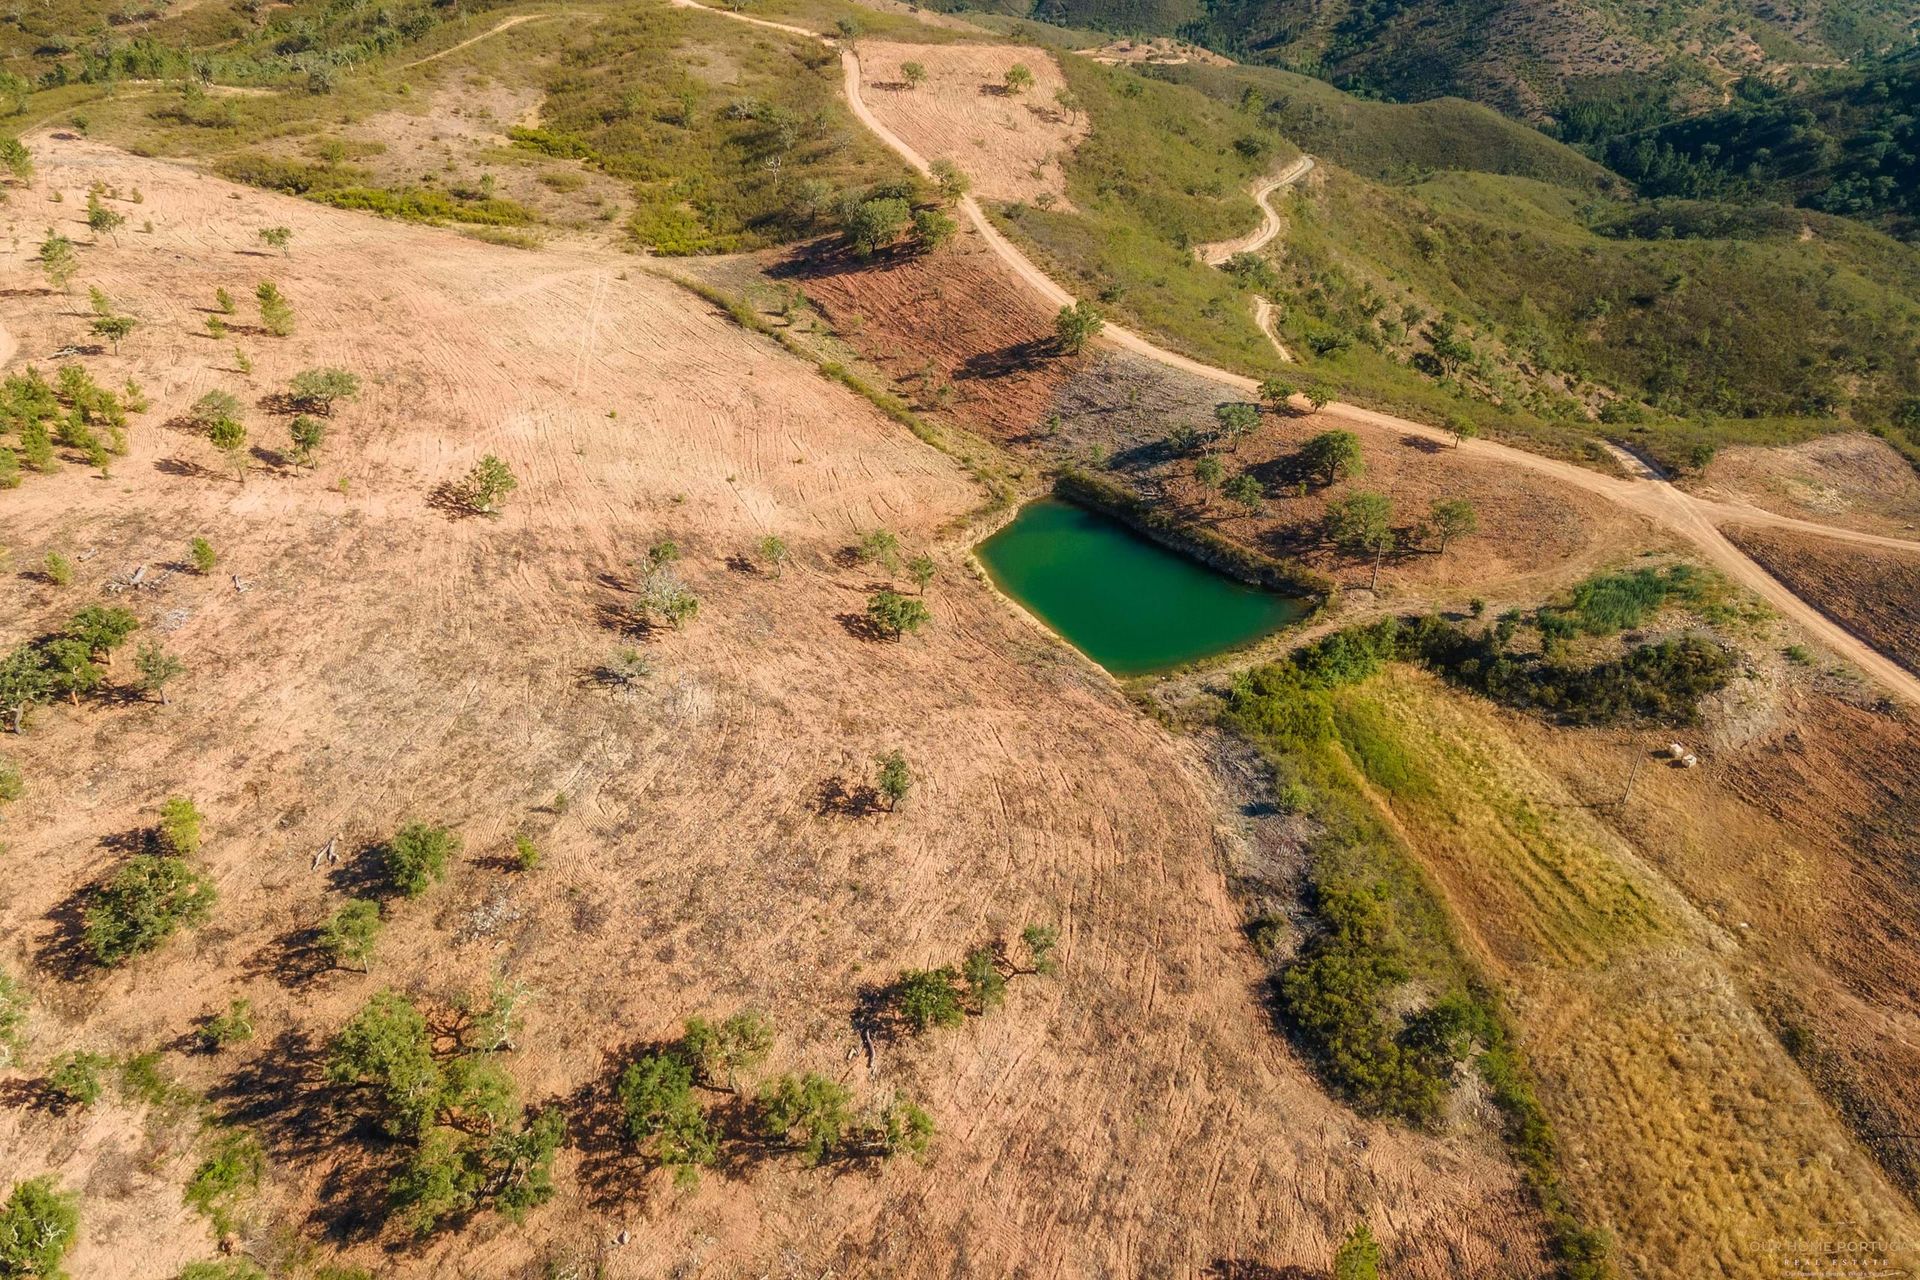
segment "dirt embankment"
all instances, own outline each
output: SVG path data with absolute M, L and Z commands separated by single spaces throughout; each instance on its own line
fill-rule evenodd
M 1873 647 L 1920 674 L 1920 545 L 1908 552 L 1859 545 L 1818 536 L 1752 526 L 1732 525 L 1724 529 L 1729 538 L 1793 591 Z
M 1828 525 L 1908 539 L 1920 539 L 1920 477 L 1911 463 L 1885 442 L 1868 434 L 1850 433 L 1824 436 L 1793 446 L 1770 448 L 1739 446 L 1722 450 L 1701 477 L 1687 486 L 1702 497 Z
M 112 596 L 187 665 L 164 706 L 129 693 L 125 655 L 111 674 L 121 696 L 47 708 L 7 751 L 28 780 L 0 867 L 0 959 L 36 989 L 34 1072 L 63 1049 L 162 1050 L 162 1067 L 262 1137 L 270 1167 L 242 1246 L 263 1249 L 285 1231 L 396 1275 L 503 1274 L 597 1257 L 607 1276 L 797 1268 L 874 1275 L 989 1274 L 1196 1274 L 1220 1258 L 1320 1268 L 1358 1211 L 1367 1213 L 1402 1278 L 1540 1274 L 1539 1235 L 1513 1173 L 1488 1134 L 1433 1138 L 1363 1121 L 1328 1100 L 1269 1028 L 1222 868 L 1234 845 L 1202 766 L 1086 665 L 1021 624 L 934 534 L 981 496 L 954 466 L 836 385 L 615 254 L 509 250 L 247 190 L 79 142 L 39 142 L 41 173 L 66 202 L 20 192 L 7 205 L 19 275 L 50 211 L 80 209 L 91 180 L 142 189 L 153 232 L 82 246 L 80 275 L 142 321 L 122 351 L 83 357 L 103 385 L 137 377 L 154 402 L 106 480 L 74 458 L 1 497 L 16 568 L 59 549 L 79 565 L 65 589 L 22 571 L 0 582 L 0 639 L 9 644 L 52 627 L 142 563 L 150 586 Z M 501 967 L 537 992 L 509 1066 L 527 1100 L 565 1106 L 580 1144 L 561 1157 L 558 1198 L 517 1229 L 492 1218 L 421 1244 L 379 1232 L 383 1191 L 399 1160 L 319 1078 L 325 1041 L 372 992 L 393 985 L 439 1005 Z M 768 1070 L 821 1070 L 871 1099 L 897 1088 L 926 1103 L 940 1129 L 931 1160 L 849 1172 L 803 1170 L 787 1155 L 750 1159 L 683 1192 L 632 1159 L 609 1129 L 605 1084 L 634 1046 L 750 1004 L 780 1028 Z M 204 863 L 222 894 L 210 925 L 112 974 L 73 964 L 74 920 L 87 892 L 168 794 L 193 795 L 208 815 Z M 129 1200 L 81 1119 L 7 1101 L 0 1169 L 56 1172 L 84 1196 L 76 1275 L 160 1275 L 214 1243 L 197 1221 L 156 1228 L 127 1204 L 174 1204 L 197 1156 L 180 1146 L 146 1160 L 147 1200 Z M 862 989 L 1032 922 L 1061 928 L 1063 976 L 1017 980 L 1005 1010 L 956 1030 L 882 1045 L 870 1080 L 850 1021 Z M 419 900 L 393 903 L 370 973 L 325 969 L 309 932 L 365 882 L 367 850 L 409 819 L 449 823 L 466 841 L 447 881 Z M 844 547 L 877 526 L 935 554 L 931 629 L 899 645 L 868 639 L 859 616 L 882 572 L 841 564 Z M 272 398 L 296 369 L 333 363 L 359 373 L 364 391 L 335 412 L 313 469 L 287 462 L 287 417 Z M 659 538 L 674 539 L 701 612 L 684 632 L 631 634 L 635 559 Z M 29 288 L 0 300 L 23 363 L 87 338 L 85 307 Z M 213 388 L 238 395 L 252 444 L 244 485 L 180 413 Z M 919 781 L 897 813 L 852 815 L 826 798 L 898 747 Z M 487 452 L 520 480 L 500 519 L 460 518 L 434 496 Z M 254 1002 L 256 1038 L 220 1056 L 191 1053 L 188 1030 L 236 996 Z M 292 299 L 299 327 L 285 340 L 256 333 L 248 297 L 265 278 Z M 652 673 L 622 694 L 595 674 L 625 645 L 642 648 Z M 783 576 L 755 569 L 749 553 L 769 533 L 793 548 Z M 205 336 L 216 286 L 243 300 L 225 339 Z M 191 536 L 210 539 L 221 565 L 203 578 L 180 565 Z M 524 831 L 544 854 L 537 872 L 512 873 L 503 857 Z M 290 257 L 253 249 L 258 226 L 292 229 Z M 342 861 L 314 864 L 337 835 Z

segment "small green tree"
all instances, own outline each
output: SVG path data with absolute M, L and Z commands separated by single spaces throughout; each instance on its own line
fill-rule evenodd
M 858 556 L 863 562 L 880 565 L 890 573 L 898 571 L 899 542 L 896 535 L 886 529 L 876 529 L 864 535 L 858 546 Z
M 15 1183 L 4 1206 L 0 1208 L 0 1277 L 23 1280 L 65 1280 L 61 1263 L 76 1236 L 79 1220 L 77 1196 L 60 1190 L 54 1178 L 50 1175 Z
M 302 409 L 323 414 L 330 414 L 335 401 L 356 397 L 360 389 L 360 379 L 350 371 L 337 367 L 321 367 L 304 370 L 295 374 L 290 381 L 289 399 Z
M 304 465 L 313 465 L 315 454 L 326 438 L 326 424 L 320 419 L 304 414 L 294 416 L 289 426 L 292 455 L 296 461 Z
M 517 488 L 517 480 L 504 461 L 491 453 L 476 462 L 463 481 L 461 492 L 464 503 L 471 510 L 484 515 L 497 515 L 507 495 Z
M 90 605 L 80 610 L 71 617 L 62 632 L 63 636 L 81 642 L 92 657 L 109 659 L 114 651 L 123 645 L 139 627 L 138 618 L 129 610 L 116 606 Z
M 1208 454 L 1196 459 L 1193 465 L 1193 472 L 1195 480 L 1206 489 L 1211 491 L 1219 488 L 1225 480 L 1225 467 L 1218 457 Z
M 218 287 L 215 292 L 215 306 L 218 312 L 223 315 L 232 315 L 235 311 L 235 304 L 232 295 L 223 287 Z
M 538 868 L 542 859 L 541 852 L 533 840 L 523 832 L 514 837 L 513 863 L 516 870 L 523 872 L 532 872 Z
M 199 851 L 202 841 L 203 817 L 192 800 L 184 796 L 172 796 L 162 803 L 157 824 L 154 830 L 154 841 L 163 852 L 180 857 L 191 856 Z
M 1351 554 L 1372 557 L 1372 570 L 1369 587 L 1376 591 L 1379 570 L 1386 554 L 1393 550 L 1396 540 L 1392 524 L 1392 504 L 1387 497 L 1378 493 L 1362 491 L 1347 495 L 1328 509 L 1328 529 L 1337 546 Z
M 876 757 L 877 772 L 876 789 L 886 800 L 889 811 L 894 810 L 911 788 L 913 780 L 908 764 L 902 752 L 896 749 Z
M 368 899 L 354 899 L 344 904 L 321 926 L 315 942 L 335 968 L 368 970 L 383 922 L 378 902 Z
M 290 335 L 294 328 L 294 314 L 291 304 L 273 282 L 262 282 L 257 287 L 256 294 L 262 325 L 273 335 L 283 337 Z
M 125 216 L 107 206 L 99 200 L 97 194 L 90 193 L 88 198 L 87 215 L 87 223 L 96 238 L 103 233 L 112 236 L 117 244 L 117 232 L 126 222 Z
M 710 1087 L 738 1092 L 737 1077 L 740 1072 L 753 1070 L 764 1061 L 772 1046 L 773 1030 L 771 1021 L 762 1013 L 750 1009 L 741 1011 L 715 1024 L 701 1017 L 689 1018 L 686 1023 L 683 1044 L 701 1082 Z
M 0 163 L 15 182 L 22 184 L 31 183 L 34 173 L 34 162 L 30 151 L 17 137 L 0 137 Z M 22 82 L 18 83 L 8 82 L 3 89 L 11 98 L 10 105 L 24 106 L 24 93 L 31 87 Z
M 189 409 L 188 416 L 191 421 L 203 430 L 210 428 L 214 423 L 224 418 L 237 418 L 242 407 L 238 399 L 230 393 L 223 390 L 215 389 L 200 396 Z
M 799 1151 L 805 1164 L 817 1164 L 838 1149 L 851 1123 L 849 1108 L 852 1096 L 845 1088 L 825 1077 L 811 1072 L 799 1077 L 785 1075 L 766 1084 L 760 1096 L 763 1133 L 771 1140 L 784 1143 Z
M 1382 1252 L 1364 1221 L 1354 1227 L 1335 1253 L 1333 1264 L 1332 1280 L 1381 1280 Z
M 57 586 L 70 585 L 74 577 L 74 569 L 72 561 L 62 553 L 49 551 L 42 561 L 42 572 L 48 581 Z
M 401 828 L 381 849 L 380 858 L 387 883 L 393 890 L 409 897 L 419 896 L 444 875 L 449 859 L 461 849 L 461 840 L 448 828 L 413 822 Z
M 931 161 L 929 171 L 943 198 L 950 203 L 959 202 L 971 189 L 971 182 L 967 175 L 957 167 L 952 160 L 942 157 Z
M 1031 924 L 1022 929 L 1022 943 L 1028 953 L 1028 966 L 1015 972 L 1043 976 L 1052 976 L 1058 972 L 1058 960 L 1055 954 L 1058 946 L 1058 930 L 1052 926 Z
M 1001 972 L 996 951 L 991 947 L 982 946 L 970 950 L 964 958 L 960 973 L 967 997 L 976 1014 L 986 1014 L 1004 1004 L 1006 989 L 1006 976 Z
M 694 1065 L 677 1052 L 642 1055 L 624 1069 L 614 1091 L 622 1110 L 628 1135 L 648 1158 L 672 1171 L 677 1184 L 697 1184 L 700 1168 L 712 1164 L 718 1155 L 719 1140 L 692 1092 Z
M 1256 405 L 1243 402 L 1228 402 L 1215 405 L 1215 420 L 1221 436 L 1227 441 L 1230 449 L 1237 452 L 1240 442 L 1255 431 L 1259 424 L 1259 411 Z
M 1260 383 L 1258 393 L 1261 401 L 1273 410 L 1284 410 L 1288 408 L 1292 397 L 1296 392 L 1294 385 L 1287 381 L 1275 378 L 1267 378 Z
M 915 90 L 925 81 L 927 73 L 924 65 L 916 61 L 907 61 L 902 63 L 901 70 L 902 79 L 910 90 Z
M 1464 499 L 1441 499 L 1434 502 L 1430 509 L 1428 525 L 1438 543 L 1437 552 L 1443 556 L 1453 540 L 1462 537 L 1469 536 L 1479 530 L 1477 510 L 1471 501 Z
M 43 273 L 50 287 L 65 292 L 77 270 L 78 262 L 73 243 L 68 238 L 49 229 L 48 237 L 41 244 L 38 255 Z
M 280 250 L 284 255 L 288 253 L 293 232 L 289 228 L 282 226 L 260 228 L 258 237 L 267 247 Z
M 918 591 L 923 595 L 937 573 L 937 565 L 930 555 L 922 554 L 909 559 L 906 567 L 908 575 L 914 582 Z
M 1314 436 L 1303 445 L 1300 454 L 1301 464 L 1324 485 L 1330 485 L 1341 479 L 1357 477 L 1364 472 L 1364 461 L 1358 437 L 1352 432 L 1344 430 L 1330 430 Z
M 250 1001 L 244 998 L 234 998 L 225 1011 L 208 1016 L 198 1031 L 198 1037 L 203 1047 L 210 1052 L 217 1052 L 232 1045 L 246 1042 L 252 1039 L 255 1033 L 254 1015 Z
M 13 803 L 21 799 L 25 792 L 23 777 L 18 767 L 4 757 L 0 757 L 0 805 Z
M 1477 438 L 1480 433 L 1478 426 L 1471 420 L 1459 414 L 1448 414 L 1443 421 L 1446 429 L 1452 436 L 1453 446 L 1456 450 L 1464 440 Z
M 210 443 L 224 455 L 237 476 L 244 482 L 247 463 L 245 452 L 248 440 L 248 432 L 243 423 L 233 417 L 221 417 L 207 427 L 207 437 Z
M 217 895 L 213 883 L 178 856 L 140 853 L 128 859 L 98 893 L 84 920 L 84 935 L 88 949 L 99 964 L 112 968 L 155 948 L 180 929 L 198 926 L 209 918 Z
M 894 1097 L 862 1124 L 860 1145 L 866 1150 L 888 1158 L 900 1155 L 922 1160 L 930 1149 L 935 1130 L 932 1119 L 925 1110 L 908 1099 Z
M 1221 489 L 1223 496 L 1253 512 L 1261 510 L 1265 504 L 1265 488 L 1251 472 L 1242 471 L 1224 483 Z
M 851 204 L 843 219 L 843 233 L 847 241 L 860 257 L 869 257 L 894 241 L 910 220 L 911 208 L 906 200 L 891 196 L 867 199 Z
M 1003 78 L 1003 86 L 1009 94 L 1018 95 L 1031 88 L 1035 82 L 1034 74 L 1025 63 L 1014 63 L 1005 72 Z
M 1055 325 L 1056 348 L 1063 354 L 1077 355 L 1104 329 L 1105 321 L 1098 308 L 1092 301 L 1082 299 L 1068 306 L 1063 306 L 1056 316 Z
M 432 1055 L 431 1041 L 425 1018 L 413 1004 L 398 992 L 388 990 L 375 994 L 333 1039 L 324 1075 L 330 1083 L 363 1089 L 373 1097 L 375 1113 L 386 1132 L 396 1137 L 420 1134 L 440 1103 L 446 1084 L 443 1070 Z
M 135 667 L 140 676 L 142 688 L 156 697 L 163 706 L 169 704 L 165 686 L 175 678 L 184 673 L 185 667 L 183 662 L 154 641 L 145 641 L 137 648 Z
M 132 316 L 117 315 L 96 317 L 92 322 L 90 328 L 94 335 L 107 338 L 116 354 L 120 343 L 137 327 L 138 322 Z
M 188 548 L 189 558 L 196 572 L 202 575 L 210 573 L 217 563 L 217 554 L 209 540 L 201 536 L 195 536 L 189 540 Z
M 931 620 L 931 615 L 923 601 L 889 590 L 881 590 L 869 598 L 866 612 L 869 620 L 881 633 L 891 635 L 895 642 L 901 641 L 905 635 L 915 632 Z
M 958 1025 L 965 1020 L 965 1010 L 955 985 L 956 975 L 952 968 L 905 971 L 892 990 L 891 1005 L 898 1016 L 915 1032 L 923 1032 L 931 1028 Z

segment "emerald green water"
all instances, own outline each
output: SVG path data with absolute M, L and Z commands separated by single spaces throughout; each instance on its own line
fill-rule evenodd
M 1157 672 L 1246 644 L 1302 617 L 1309 608 L 1304 602 L 1243 585 L 1143 537 L 1110 518 L 1057 499 L 1045 498 L 1026 504 L 1011 523 L 980 544 L 976 554 L 996 585 L 1081 651 L 1114 674 L 1125 676 Z

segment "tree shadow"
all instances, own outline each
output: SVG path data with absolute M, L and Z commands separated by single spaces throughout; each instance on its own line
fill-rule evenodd
M 226 479 L 228 474 L 206 466 L 190 459 L 176 455 L 154 460 L 154 468 L 163 474 L 185 478 L 210 479 Z
M 897 638 L 878 625 L 865 613 L 848 612 L 837 615 L 835 619 L 849 635 L 859 640 L 877 643 L 896 640 Z
M 1047 358 L 1059 354 L 1059 344 L 1054 338 L 1047 337 L 1031 339 L 994 350 L 969 356 L 951 376 L 954 382 L 997 379 L 1031 371 Z
M 822 782 L 815 795 L 815 811 L 818 816 L 861 818 L 884 811 L 877 790 L 870 785 L 862 783 L 850 783 L 840 774 Z
M 34 951 L 34 962 L 39 969 L 64 982 L 78 982 L 89 976 L 97 964 L 86 943 L 85 929 L 87 908 L 98 893 L 98 885 L 90 883 L 75 891 L 51 908 L 43 918 L 52 928 Z
M 1414 436 L 1410 435 L 1402 437 L 1400 442 L 1402 447 L 1412 449 L 1427 455 L 1437 455 L 1448 451 L 1447 447 L 1440 442 L 1421 436 Z
M 320 927 L 304 926 L 290 931 L 264 944 L 245 959 L 243 971 L 248 978 L 270 976 L 286 989 L 298 991 L 310 988 L 320 979 L 338 967 L 320 946 Z
M 352 898 L 382 899 L 391 895 L 382 855 L 385 845 L 378 841 L 367 841 L 356 848 L 350 857 L 331 867 L 325 876 L 329 889 Z
M 1330 1280 L 1327 1272 L 1294 1265 L 1278 1267 L 1246 1259 L 1230 1258 L 1216 1258 L 1203 1274 L 1210 1280 Z
M 443 482 L 429 491 L 425 502 L 429 508 L 440 512 L 450 521 L 473 518 L 481 514 L 468 501 L 457 485 L 451 482 Z

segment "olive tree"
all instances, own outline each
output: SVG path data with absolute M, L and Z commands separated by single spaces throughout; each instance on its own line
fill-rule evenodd
M 750 1071 L 764 1061 L 772 1045 L 773 1029 L 770 1020 L 762 1013 L 748 1008 L 715 1024 L 702 1017 L 689 1018 L 685 1024 L 683 1045 L 700 1081 L 710 1087 L 738 1093 L 737 1076 L 740 1071 Z
M 893 810 L 911 789 L 913 778 L 904 754 L 896 748 L 877 757 L 876 790 L 886 799 L 889 811 Z
M 354 899 L 342 905 L 321 926 L 316 937 L 317 946 L 336 968 L 354 968 L 365 971 L 371 961 L 383 921 L 378 902 L 368 899 Z
M 898 642 L 906 635 L 915 632 L 931 620 L 931 615 L 923 601 L 889 590 L 881 590 L 870 597 L 866 611 L 869 621 L 878 629 Z
M 775 579 L 782 576 L 785 564 L 790 560 L 790 551 L 786 542 L 776 535 L 768 535 L 759 542 L 757 549 L 758 557 L 768 568 Z
M 621 1107 L 628 1136 L 647 1158 L 671 1170 L 677 1183 L 690 1186 L 698 1182 L 699 1168 L 712 1164 L 718 1156 L 719 1138 L 693 1094 L 694 1064 L 680 1051 L 643 1054 L 625 1067 L 615 1087 L 615 1096 Z
M 1476 533 L 1479 529 L 1477 511 L 1471 501 L 1464 499 L 1441 499 L 1434 502 L 1429 510 L 1428 527 L 1438 543 L 1437 552 L 1443 556 L 1453 540 Z
M 1362 491 L 1347 495 L 1328 509 L 1328 529 L 1335 543 L 1350 554 L 1372 557 L 1372 569 L 1369 588 L 1376 591 L 1379 570 L 1386 554 L 1392 551 L 1396 542 L 1392 521 L 1392 503 L 1384 494 Z
M 1352 431 L 1330 430 L 1314 436 L 1303 445 L 1299 455 L 1302 465 L 1324 485 L 1330 485 L 1341 479 L 1356 477 L 1364 472 L 1364 464 L 1359 439 Z
M 479 514 L 493 516 L 498 514 L 507 495 L 517 488 L 517 480 L 505 462 L 495 455 L 488 454 L 475 463 L 462 482 L 460 492 L 466 507 Z
M 910 220 L 912 209 L 905 199 L 885 195 L 852 203 L 844 215 L 842 229 L 847 242 L 860 257 L 869 257 L 893 241 Z
M 137 854 L 129 859 L 100 890 L 84 917 L 84 936 L 88 949 L 99 964 L 112 968 L 157 947 L 178 930 L 203 924 L 210 916 L 217 894 L 212 882 L 190 866 L 184 858 L 167 854 Z
M 329 415 L 336 400 L 352 399 L 360 391 L 360 381 L 358 376 L 343 368 L 329 366 L 307 369 L 295 374 L 290 381 L 289 399 L 301 409 Z
M 1004 72 L 1003 84 L 1008 94 L 1019 95 L 1034 85 L 1035 77 L 1030 68 L 1024 63 L 1015 63 Z
M 164 687 L 185 670 L 184 663 L 156 642 L 146 641 L 140 645 L 135 657 L 135 666 L 141 678 L 142 689 L 155 696 L 163 706 L 169 703 Z
M 49 229 L 48 237 L 41 244 L 38 255 L 43 273 L 50 287 L 65 291 L 77 269 L 78 263 L 73 243 L 70 239 Z
M 916 61 L 906 61 L 901 64 L 901 75 L 904 82 L 910 90 L 916 89 L 925 81 L 927 73 L 924 65 Z
M 1062 354 L 1077 355 L 1104 329 L 1105 321 L 1097 306 L 1089 300 L 1082 299 L 1060 309 L 1055 318 L 1056 347 Z
M 379 859 L 387 884 L 395 891 L 407 897 L 419 896 L 444 875 L 450 858 L 458 853 L 462 843 L 458 835 L 447 828 L 420 823 L 405 825 L 379 849 Z

